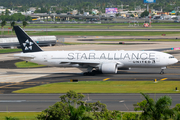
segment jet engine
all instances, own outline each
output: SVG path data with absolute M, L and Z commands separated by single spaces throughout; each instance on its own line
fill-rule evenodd
M 118 68 L 117 67 L 117 63 L 112 63 L 114 62 L 110 63 L 102 63 L 102 66 L 101 64 L 100 69 L 102 72 L 102 73 L 106 74 L 105 73 L 109 74 L 113 74 L 117 73 Z

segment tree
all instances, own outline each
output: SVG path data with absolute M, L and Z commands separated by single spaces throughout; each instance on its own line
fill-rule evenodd
M 116 13 L 116 17 L 120 16 L 120 13 Z
M 129 16 L 134 17 L 136 17 L 132 14 Z
M 56 13 L 59 14 L 62 12 L 60 10 L 56 10 Z
M 139 107 L 135 107 L 135 110 L 141 110 L 143 111 L 140 117 L 143 120 L 156 120 L 167 119 L 175 117 L 175 113 L 177 113 L 172 109 L 170 109 L 170 107 L 172 100 L 169 96 L 164 96 L 160 97 L 157 101 L 155 101 L 147 95 L 142 93 L 140 93 L 144 96 L 145 100 L 141 101 L 143 102 L 137 103 L 137 106 Z
M 61 101 L 56 103 L 52 106 L 51 106 L 47 109 L 41 112 L 42 113 L 37 116 L 37 119 L 42 120 L 93 120 L 93 118 L 97 119 L 98 120 L 102 119 L 107 120 L 116 120 L 121 118 L 121 113 L 118 111 L 109 111 L 106 106 L 105 104 L 98 102 L 100 101 L 93 103 L 87 103 L 81 100 L 85 97 L 83 94 L 77 94 L 77 93 L 73 91 L 69 91 L 64 95 L 60 96 Z
M 7 9 L 6 8 L 5 15 L 9 15 L 11 12 Z
M 26 21 L 23 21 L 23 28 L 25 28 L 28 24 Z
M 176 12 L 177 17 L 180 13 L 178 12 L 180 11 Z
M 14 21 L 9 24 L 11 24 L 11 28 L 13 32 L 14 30 L 14 28 L 12 27 L 14 27 L 16 23 Z
M 3 13 L 0 17 L 1 20 L 10 21 L 25 21 L 26 20 L 30 21 L 33 19 L 29 16 L 25 17 L 27 16 L 20 14 L 22 13 L 16 13 L 10 16 L 7 14 L 8 15 L 3 15 Z
M 31 16 L 27 16 L 25 19 L 27 20 L 25 21 L 32 21 L 32 17 Z
M 19 120 L 19 119 L 15 117 L 10 117 L 12 116 L 8 117 L 6 115 L 5 120 Z
M 65 95 L 60 96 L 61 101 L 56 103 L 52 106 L 45 110 L 39 115 L 36 117 L 40 120 L 68 120 L 66 119 L 73 120 L 94 120 L 88 116 L 88 115 L 84 113 L 89 110 L 91 110 L 87 108 L 89 107 L 84 106 L 84 102 L 82 100 L 85 96 L 81 94 L 77 94 L 77 93 L 73 91 L 70 91 Z M 79 105 L 78 107 L 76 106 Z
M 4 26 L 6 25 L 6 21 L 4 20 L 1 22 L 2 34 L 4 34 Z
M 144 17 L 149 15 L 149 13 L 146 9 L 142 14 L 141 12 L 141 17 Z
M 3 15 L 4 15 L 4 12 L 0 13 Z

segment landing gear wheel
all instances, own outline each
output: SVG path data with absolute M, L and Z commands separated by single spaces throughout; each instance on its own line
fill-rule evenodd
M 164 74 L 164 69 L 162 69 L 160 73 L 161 75 Z
M 161 67 L 161 72 L 160 73 L 161 75 L 164 74 L 164 69 L 165 71 L 166 67 Z
M 160 73 L 161 75 L 165 73 L 163 72 L 162 70 Z

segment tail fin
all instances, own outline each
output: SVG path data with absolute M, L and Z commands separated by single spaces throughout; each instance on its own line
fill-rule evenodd
M 14 28 L 16 35 L 18 39 L 23 52 L 23 53 L 34 52 L 38 52 L 43 51 L 36 42 L 35 42 L 21 29 L 22 28 L 18 26 L 14 26 Z

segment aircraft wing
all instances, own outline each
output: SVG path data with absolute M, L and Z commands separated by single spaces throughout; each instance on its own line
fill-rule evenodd
M 73 64 L 82 64 L 95 65 L 99 65 L 103 63 L 102 61 L 84 61 L 75 60 L 71 61 L 62 61 L 59 63 L 66 64 L 66 63 Z M 122 63 L 118 61 L 119 62 L 116 62 L 118 66 L 118 67 L 122 67 L 124 65 Z M 111 62 L 115 62 L 113 61 L 108 61 Z M 107 62 L 107 61 L 106 60 L 106 62 Z
M 73 64 L 97 64 L 97 65 L 101 63 L 97 61 L 76 61 L 72 60 L 74 61 L 61 61 L 62 64 L 68 63 Z

